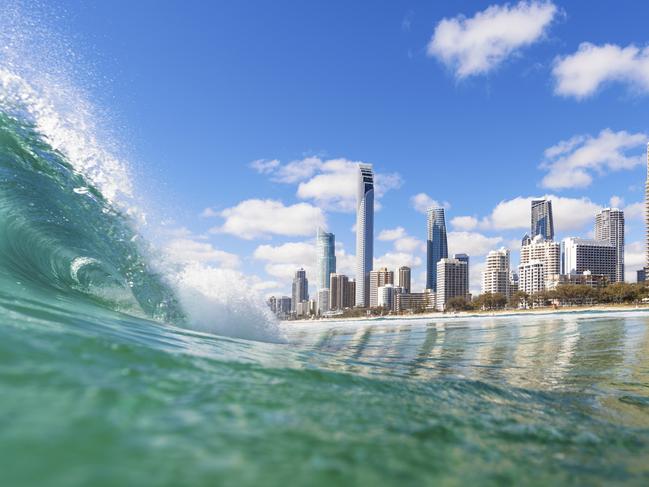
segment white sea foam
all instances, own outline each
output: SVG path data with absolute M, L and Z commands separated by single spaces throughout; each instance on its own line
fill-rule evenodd
M 48 29 L 46 20 L 48 16 L 27 7 L 19 1 L 4 1 L 0 7 L 0 109 L 5 113 L 18 119 L 29 121 L 53 148 L 63 154 L 74 170 L 83 175 L 98 188 L 111 204 L 133 219 L 139 228 L 146 224 L 145 213 L 133 202 L 134 186 L 132 172 L 128 163 L 116 155 L 115 144 L 105 126 L 111 124 L 98 115 L 98 111 L 80 82 L 74 82 L 74 74 L 80 71 L 80 60 L 64 37 Z M 177 293 L 192 328 L 212 333 L 257 340 L 280 341 L 281 337 L 275 319 L 263 302 L 263 297 L 253 291 L 252 283 L 239 272 L 207 267 L 199 263 L 186 263 L 169 267 L 165 274 Z M 91 257 L 79 257 L 73 261 L 70 271 L 72 279 L 78 282 L 80 269 L 97 264 Z M 87 187 L 78 187 L 73 190 L 82 197 L 89 193 Z

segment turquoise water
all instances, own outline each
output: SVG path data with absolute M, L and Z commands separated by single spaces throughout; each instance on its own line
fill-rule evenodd
M 93 137 L 80 137 L 69 117 L 58 117 L 13 74 L 0 72 L 0 112 L 0 486 L 109 486 L 460 485 L 649 485 L 649 313 L 601 314 L 302 324 L 277 326 L 262 308 L 223 293 L 236 280 L 204 268 L 167 274 L 137 232 L 130 211 L 106 196 L 113 194 L 120 167 L 91 149 Z M 25 117 L 13 103 L 27 103 Z
M 108 312 L 97 315 L 81 308 L 78 313 L 33 305 L 33 311 L 9 309 L 3 302 L 0 330 L 0 479 L 3 485 L 404 485 L 465 485 L 473 482 L 482 485 L 647 485 L 649 470 L 649 315 L 642 313 L 613 316 L 577 316 L 338 324 L 286 326 L 287 344 L 271 344 L 212 336 Z

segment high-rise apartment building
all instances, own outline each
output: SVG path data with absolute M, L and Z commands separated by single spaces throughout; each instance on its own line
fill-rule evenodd
M 510 250 L 503 247 L 503 248 L 489 252 L 486 257 L 485 264 L 485 269 L 482 274 L 482 293 L 501 294 L 509 298 L 512 294 L 511 277 Z
M 398 269 L 398 286 L 404 288 L 405 293 L 411 293 L 411 267 L 403 266 Z
M 542 235 L 537 235 L 526 244 L 522 246 L 520 251 L 519 280 L 519 290 L 532 294 L 527 290 L 532 289 L 536 292 L 544 290 L 545 282 L 547 276 L 560 273 L 561 269 L 561 247 L 560 243 L 545 239 Z M 535 264 L 524 268 L 522 268 L 528 264 Z M 528 279 L 534 279 L 534 282 L 529 282 Z M 537 272 L 541 272 L 541 276 L 537 276 Z
M 378 270 L 370 272 L 370 284 L 369 288 L 370 292 L 369 307 L 373 308 L 379 306 L 378 301 L 378 288 L 390 284 L 394 285 L 394 272 L 384 267 Z
M 437 264 L 439 260 L 448 257 L 447 233 L 445 222 L 445 210 L 442 208 L 429 208 L 427 212 L 427 259 L 426 282 L 426 289 L 437 290 Z
M 334 233 L 325 232 L 323 229 L 319 228 L 316 235 L 316 282 L 318 289 L 322 289 L 329 288 L 330 274 L 336 272 L 335 239 Z
M 367 307 L 369 303 L 369 274 L 373 267 L 374 210 L 374 177 L 371 165 L 359 164 L 357 187 L 357 208 L 356 231 L 356 290 L 355 305 L 359 307 Z
M 607 208 L 597 212 L 595 226 L 595 240 L 610 242 L 615 248 L 616 254 L 616 260 L 615 277 L 612 282 L 624 282 L 624 247 L 625 241 L 624 237 L 625 223 L 623 210 Z
M 355 280 L 349 280 L 346 275 L 338 274 L 330 274 L 329 310 L 342 310 L 348 308 L 354 307 L 355 303 Z
M 548 240 L 554 240 L 554 232 L 552 208 L 552 204 L 550 200 L 543 199 L 541 200 L 533 200 L 531 203 L 531 239 L 539 235 Z
M 292 311 L 296 312 L 298 308 L 298 304 L 306 302 L 309 300 L 308 284 L 308 280 L 306 276 L 306 271 L 301 268 L 296 271 L 292 286 Z
M 518 266 L 519 274 L 519 280 L 518 289 L 526 294 L 531 295 L 541 292 L 545 290 L 546 276 L 547 275 L 544 262 L 540 260 L 532 260 L 521 264 Z
M 467 262 L 453 258 L 443 258 L 437 264 L 437 273 L 436 308 L 441 311 L 445 310 L 448 302 L 451 298 L 458 297 L 463 297 L 467 298 L 469 295 L 469 275 Z
M 616 248 L 609 241 L 584 239 L 571 237 L 563 240 L 562 245 L 562 274 L 582 274 L 587 271 L 595 275 L 602 275 L 606 276 L 610 283 L 616 279 L 617 257 Z

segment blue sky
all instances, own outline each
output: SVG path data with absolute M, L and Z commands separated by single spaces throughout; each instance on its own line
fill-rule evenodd
M 529 223 L 529 197 L 553 194 L 558 237 L 590 234 L 597 208 L 612 203 L 627 210 L 627 275 L 642 265 L 644 161 L 648 133 L 649 56 L 646 28 L 649 6 L 636 1 L 496 3 L 492 1 L 416 2 L 153 2 L 85 2 L 62 1 L 60 22 L 97 80 L 94 98 L 108 111 L 129 152 L 137 185 L 165 225 L 168 247 L 182 258 L 196 258 L 209 265 L 233 267 L 256 277 L 257 286 L 265 292 L 287 293 L 295 267 L 313 268 L 313 227 L 321 221 L 337 235 L 341 271 L 352 273 L 355 219 L 348 177 L 352 161 L 372 163 L 379 178 L 380 207 L 375 216 L 377 265 L 413 264 L 416 285 L 423 285 L 425 217 L 418 209 L 433 201 L 447 206 L 451 253 L 467 252 L 472 258 L 472 289 L 479 289 L 480 265 L 487 251 L 505 245 L 514 250 L 513 265 L 518 263 L 517 244 Z

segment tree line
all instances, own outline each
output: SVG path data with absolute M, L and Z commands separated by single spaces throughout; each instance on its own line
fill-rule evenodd
M 505 295 L 498 293 L 483 293 L 472 300 L 462 297 L 453 297 L 446 304 L 447 310 L 454 311 L 489 310 L 538 306 L 550 306 L 554 305 L 567 306 L 602 304 L 625 304 L 639 303 L 645 298 L 649 299 L 649 288 L 643 283 L 614 283 L 603 287 L 593 287 L 585 285 L 565 284 L 560 285 L 555 289 L 532 294 L 528 294 L 522 291 L 516 291 L 509 300 Z

